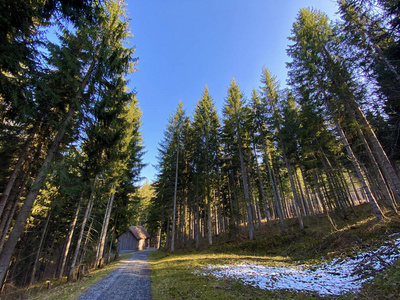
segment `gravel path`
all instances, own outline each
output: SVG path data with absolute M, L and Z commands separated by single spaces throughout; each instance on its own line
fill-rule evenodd
M 128 300 L 152 300 L 151 293 L 150 271 L 148 261 L 148 254 L 157 249 L 151 248 L 143 251 L 135 252 L 129 259 L 122 261 L 116 269 L 101 281 L 94 285 L 77 300 L 94 300 L 98 299 L 105 300 L 119 299 Z

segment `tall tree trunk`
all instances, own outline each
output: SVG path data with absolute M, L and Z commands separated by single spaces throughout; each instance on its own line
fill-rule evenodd
M 28 183 L 28 178 L 32 171 L 33 167 L 33 163 L 39 158 L 42 153 L 43 142 L 39 142 L 36 148 L 36 151 L 32 160 L 26 162 L 27 166 L 27 170 L 25 171 L 25 175 L 20 174 L 18 177 L 17 182 L 14 183 L 14 187 L 10 196 L 7 202 L 7 205 L 3 214 L 1 218 L 0 231 L 0 254 L 4 246 L 4 243 L 12 221 L 17 207 L 20 202 L 21 196 L 26 192 L 25 189 Z
M 251 207 L 248 187 L 247 176 L 246 168 L 245 168 L 241 139 L 239 135 L 238 140 L 239 152 L 241 168 L 243 185 L 247 211 L 248 217 L 248 219 L 249 239 L 252 240 L 254 239 L 254 225 Z
M 182 239 L 181 237 L 182 242 L 182 246 L 185 247 L 186 242 L 187 238 L 187 224 L 186 220 L 187 216 L 187 193 L 185 188 L 185 194 L 184 199 L 182 205 Z
M 82 198 L 83 197 L 83 193 L 82 191 L 81 196 L 81 197 L 77 206 L 74 217 L 71 223 L 69 233 L 67 237 L 66 244 L 66 245 L 62 254 L 62 258 L 60 270 L 58 278 L 62 278 L 63 275 L 66 262 L 68 256 L 71 243 L 72 239 L 75 229 L 78 217 L 80 211 Z
M 259 208 L 254 192 L 253 193 L 254 187 L 254 179 L 252 176 L 251 171 L 248 171 L 249 177 L 249 188 L 250 202 L 252 209 L 252 214 L 254 221 L 255 225 L 257 230 L 261 224 L 261 216 Z
M 391 188 L 396 199 L 399 199 L 400 191 L 400 180 L 387 156 L 375 134 L 375 133 L 354 96 L 350 90 L 340 71 L 334 70 L 335 63 L 326 48 L 323 48 L 323 53 L 324 59 L 329 70 L 330 71 L 331 79 L 343 98 L 344 105 L 353 111 L 357 121 L 363 128 L 364 133 L 367 140 L 379 165 Z
M 169 217 L 170 211 L 168 210 L 167 220 L 166 235 L 165 245 L 165 249 L 169 249 L 168 248 L 170 245 L 170 215 Z
M 26 179 L 22 180 L 22 178 L 21 178 L 17 181 L 20 181 L 16 186 L 20 186 L 18 191 L 13 191 L 13 193 L 12 194 L 16 193 L 10 197 L 10 201 L 8 201 L 2 216 L 0 224 L 0 253 L 1 253 L 4 246 L 4 243 L 6 239 L 13 217 L 20 201 L 19 200 L 24 192 L 27 184 L 27 180 Z M 21 186 L 21 181 L 23 181 L 22 184 Z
M 218 167 L 217 182 L 217 191 L 219 207 L 220 208 L 219 215 L 219 220 L 220 224 L 221 232 L 224 233 L 226 232 L 225 219 L 225 212 L 224 205 L 221 198 L 221 188 L 220 184 L 221 174 L 219 169 Z
M 47 218 L 44 229 L 43 229 L 39 244 L 35 258 L 35 259 L 29 282 L 29 286 L 30 286 L 34 283 L 35 277 L 36 272 L 40 256 L 40 254 L 42 250 L 44 239 L 46 235 L 49 222 L 50 221 L 51 211 L 50 211 Z
M 339 169 L 338 174 L 339 180 L 344 191 L 345 197 L 346 195 L 347 205 L 351 207 L 351 208 L 354 213 L 354 208 L 355 204 L 354 200 L 350 192 L 349 185 L 349 183 L 347 182 L 343 172 L 340 170 Z
M 176 162 L 175 182 L 174 189 L 173 208 L 173 213 L 172 228 L 171 245 L 170 250 L 172 253 L 175 249 L 175 237 L 176 217 L 176 213 L 177 191 L 178 177 L 178 173 L 179 153 L 179 148 L 177 145 Z
M 319 190 L 317 192 L 317 188 L 316 188 L 312 185 L 310 185 L 310 187 L 313 197 L 314 206 L 315 210 L 315 214 L 320 214 L 324 213 L 324 209 L 322 205 L 321 191 Z M 317 180 L 313 170 L 314 179 L 314 183 Z M 319 189 L 319 185 L 318 188 Z
M 12 231 L 4 246 L 3 251 L 0 256 L 0 285 L 2 285 L 4 281 L 6 272 L 14 249 L 24 229 L 33 204 L 46 177 L 48 169 L 56 154 L 59 146 L 65 135 L 68 125 L 71 123 L 75 109 L 71 106 L 65 118 L 61 124 L 58 132 L 54 139 L 46 157 L 33 183 L 31 188 L 26 197 L 24 204 L 21 208 Z
M 211 205 L 210 184 L 210 178 L 209 163 L 208 154 L 206 154 L 206 191 L 207 211 L 207 227 L 208 241 L 209 245 L 212 245 L 212 220 Z M 205 138 L 205 148 L 207 152 L 208 150 L 209 145 L 208 138 L 208 134 L 206 131 Z
M 255 145 L 255 143 L 253 143 L 253 153 L 254 151 L 256 170 L 257 168 L 258 181 L 260 188 L 261 197 L 263 202 L 264 208 L 265 216 L 267 220 L 267 224 L 269 224 L 270 220 L 270 215 L 268 209 L 268 207 L 265 195 L 264 188 L 261 175 L 260 169 L 257 158 L 257 153 Z
M 295 183 L 294 182 L 292 169 L 290 164 L 286 155 L 285 147 L 283 143 L 281 136 L 280 138 L 283 149 L 283 158 L 285 162 L 287 168 L 288 174 L 289 179 L 293 195 L 295 208 L 299 223 L 300 229 L 303 230 L 304 228 L 303 222 L 298 203 L 298 196 Z
M 112 190 L 108 201 L 102 227 L 96 256 L 96 262 L 95 266 L 99 268 L 103 266 L 103 256 L 105 245 L 106 238 L 108 231 L 108 227 L 112 209 L 114 197 L 116 192 Z M 114 189 L 114 186 L 112 186 L 112 189 Z
M 195 217 L 195 223 L 194 227 L 195 233 L 194 231 L 195 237 L 195 246 L 197 250 L 199 248 L 200 240 L 200 221 L 199 208 L 200 210 L 199 204 L 199 200 L 198 189 L 199 191 L 198 183 L 198 179 L 195 180 L 197 180 L 196 185 L 196 197 L 195 212 L 196 216 Z
M 314 178 L 316 185 L 317 183 L 317 193 L 319 194 L 320 204 L 322 205 L 323 211 L 326 215 L 332 227 L 336 230 L 337 230 L 337 228 L 336 224 L 332 218 L 331 217 L 330 212 L 326 198 L 322 191 L 321 187 L 319 183 L 319 175 L 318 177 L 314 171 L 313 174 Z
M 263 148 L 264 154 L 264 159 L 266 163 L 269 175 L 274 197 L 279 220 L 282 231 L 285 231 L 284 218 L 282 206 L 282 203 L 277 184 L 276 183 L 276 179 L 275 174 L 273 168 L 271 168 L 271 165 L 269 159 L 269 153 L 267 150 L 266 141 L 263 135 L 261 134 Z
M 359 194 L 355 185 L 349 169 L 347 169 L 347 174 L 351 183 L 353 191 L 358 202 L 358 204 L 361 204 L 361 200 L 362 198 Z
M 162 228 L 162 222 L 160 222 L 160 226 L 158 235 L 157 248 L 158 249 L 160 249 L 161 245 Z
M 295 183 L 298 189 L 299 195 L 299 201 L 301 202 L 301 206 L 303 210 L 304 215 L 308 216 L 309 214 L 309 209 L 307 201 L 305 200 L 305 196 L 303 191 L 299 177 L 297 173 L 297 169 L 295 169 L 293 174 Z
M 301 168 L 300 168 L 302 180 L 304 185 L 306 198 L 308 204 L 307 206 L 309 207 L 311 215 L 315 215 L 315 208 L 309 191 L 307 185 L 306 178 L 304 172 L 305 171 Z
M 379 206 L 376 200 L 372 194 L 367 184 L 358 161 L 353 152 L 341 127 L 337 120 L 335 119 L 334 119 L 336 130 L 341 138 L 344 145 L 351 161 L 356 171 L 359 180 L 370 204 L 376 217 L 378 221 L 381 221 L 384 217 L 384 215 Z
M 230 195 L 231 203 L 231 208 L 233 219 L 234 227 L 238 227 L 240 224 L 240 220 L 239 205 L 238 196 L 236 192 L 235 185 L 235 176 L 232 170 L 232 168 L 228 173 L 228 190 Z M 231 158 L 229 156 L 229 159 L 230 167 L 233 168 L 233 166 Z
M 360 128 L 356 124 L 356 130 L 360 138 L 363 143 L 368 156 L 372 165 L 373 171 L 378 182 L 379 189 L 391 208 L 397 213 L 395 201 L 400 204 L 400 193 L 395 193 L 394 182 L 388 177 L 388 182 L 389 186 L 386 184 L 384 176 L 381 171 L 380 167 L 363 133 Z M 347 105 L 348 111 L 351 116 L 356 119 L 355 113 L 351 109 L 349 105 Z M 392 195 L 389 189 L 393 192 Z
M 211 204 L 211 200 L 209 182 L 209 177 L 208 170 L 206 176 L 207 176 L 206 181 L 206 189 L 207 197 L 206 195 L 207 203 L 207 233 L 208 241 L 209 245 L 212 245 L 212 223 Z
M 76 272 L 75 273 L 76 265 L 77 261 L 84 232 L 87 221 L 91 213 L 93 205 L 94 199 L 95 188 L 97 183 L 98 177 L 98 175 L 96 175 L 93 182 L 91 194 L 90 194 L 89 198 L 85 212 L 84 218 L 83 218 L 79 234 L 74 253 L 72 260 L 70 269 L 68 279 L 75 280 L 75 276 Z
M 91 232 L 93 227 L 94 219 L 95 219 L 93 216 L 92 218 L 87 231 L 86 234 L 82 249 L 81 254 L 79 258 L 76 269 L 80 270 L 79 269 L 79 268 L 81 264 L 85 257 L 89 240 L 90 240 Z
M 24 204 L 21 208 L 12 231 L 4 246 L 3 251 L 0 255 L 0 285 L 2 286 L 4 282 L 5 276 L 12 254 L 25 226 L 33 204 L 46 177 L 48 169 L 54 157 L 57 153 L 58 148 L 64 137 L 68 127 L 72 121 L 76 108 L 73 103 L 71 104 L 65 118 L 62 122 L 54 139 L 49 149 L 45 159 L 33 183 L 31 188 L 26 197 Z M 82 95 L 97 64 L 97 60 L 93 60 L 90 65 L 90 66 L 80 84 L 79 90 L 76 95 L 76 99 L 81 99 Z M 101 46 L 99 46 L 96 52 L 97 55 L 100 52 Z
M 111 260 L 112 247 L 115 239 L 115 228 L 114 226 L 111 230 L 110 243 L 109 248 L 107 254 L 107 265 Z
M 17 162 L 9 178 L 3 193 L 0 200 L 0 215 L 2 219 L 2 215 L 9 196 L 12 189 L 16 180 L 20 170 L 25 161 L 28 154 L 29 148 L 39 128 L 41 121 L 39 117 L 35 122 L 35 123 L 25 143 L 21 153 Z

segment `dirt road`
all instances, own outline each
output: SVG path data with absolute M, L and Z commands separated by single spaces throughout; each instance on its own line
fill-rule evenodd
M 148 261 L 148 254 L 156 249 L 151 248 L 143 251 L 136 252 L 128 259 L 122 262 L 115 270 L 102 280 L 93 286 L 77 300 L 94 300 L 98 299 L 105 300 L 117 299 L 132 300 L 147 300 L 152 299 L 151 294 L 150 271 Z

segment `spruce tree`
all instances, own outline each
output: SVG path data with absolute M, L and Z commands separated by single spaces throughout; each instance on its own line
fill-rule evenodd
M 194 136 L 194 141 L 195 147 L 194 160 L 195 176 L 199 179 L 194 179 L 198 184 L 199 194 L 204 195 L 205 205 L 208 208 L 206 213 L 207 217 L 208 243 L 212 245 L 212 235 L 211 196 L 211 190 L 215 183 L 217 175 L 219 158 L 219 132 L 220 122 L 212 99 L 206 85 L 201 99 L 199 100 L 195 109 L 193 120 L 192 129 Z
M 254 239 L 254 227 L 252 210 L 249 191 L 247 168 L 245 161 L 245 155 L 246 131 L 244 128 L 248 114 L 248 109 L 245 102 L 244 96 L 241 91 L 235 80 L 232 78 L 231 84 L 228 88 L 228 93 L 223 110 L 223 130 L 227 136 L 231 141 L 231 145 L 237 153 L 239 157 L 242 186 L 244 194 L 244 198 L 246 207 L 248 224 L 249 236 L 250 240 Z
M 386 166 L 385 172 L 388 180 L 396 181 L 396 175 L 392 167 L 388 168 L 390 163 L 384 153 L 382 148 L 358 103 L 354 93 L 354 89 L 355 83 L 351 79 L 342 60 L 330 52 L 335 50 L 338 43 L 332 33 L 332 26 L 329 25 L 326 15 L 310 9 L 302 9 L 299 14 L 297 20 L 293 25 L 292 36 L 289 38 L 295 43 L 288 48 L 288 53 L 294 60 L 289 63 L 291 83 L 296 89 L 303 88 L 315 92 L 320 92 L 319 97 L 322 97 L 326 106 L 332 117 L 338 120 L 343 117 L 347 119 L 351 118 L 356 121 L 357 126 L 361 126 L 368 140 L 368 145 L 374 149 L 374 154 L 379 162 L 382 169 Z M 383 215 L 375 199 L 370 198 L 371 205 L 378 220 L 382 219 Z M 364 178 L 360 178 L 361 183 Z

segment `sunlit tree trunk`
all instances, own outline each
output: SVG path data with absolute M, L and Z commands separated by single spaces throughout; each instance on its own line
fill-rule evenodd
M 312 200 L 311 195 L 307 186 L 306 178 L 304 172 L 303 168 L 300 168 L 302 180 L 304 185 L 305 193 L 309 209 L 310 209 L 311 215 L 315 215 L 315 209 L 314 204 Z
M 27 184 L 27 180 L 20 177 L 16 185 L 16 186 L 20 187 L 18 191 L 13 191 L 13 192 L 10 196 L 9 200 L 6 205 L 4 212 L 3 210 L 3 215 L 1 219 L 0 226 L 0 252 L 2 252 L 3 247 L 7 237 L 8 232 L 16 210 L 20 201 L 19 200 L 24 192 Z
M 0 253 L 1 253 L 9 230 L 13 220 L 14 214 L 20 202 L 21 196 L 23 196 L 26 191 L 26 188 L 29 182 L 28 178 L 31 174 L 33 168 L 34 170 L 34 166 L 33 162 L 37 161 L 42 154 L 42 148 L 44 142 L 40 141 L 37 146 L 33 157 L 30 161 L 26 161 L 27 166 L 24 175 L 20 173 L 17 179 L 17 182 L 14 183 L 14 187 L 10 195 L 6 205 L 5 209 L 1 218 L 0 229 Z
M 350 91 L 346 82 L 340 73 L 333 68 L 334 62 L 331 56 L 327 50 L 323 47 L 323 53 L 324 59 L 334 84 L 343 98 L 343 101 L 346 106 L 354 115 L 357 121 L 362 127 L 368 144 L 371 148 L 374 155 L 392 190 L 399 205 L 400 189 L 400 180 L 387 156 L 375 134 L 375 133 L 353 95 Z
M 29 151 L 30 146 L 39 128 L 41 122 L 39 117 L 35 122 L 35 123 L 25 143 L 21 153 L 15 166 L 8 180 L 4 190 L 0 199 L 0 215 L 2 219 L 3 217 L 3 212 L 8 199 L 10 194 L 18 175 L 21 168 L 25 161 Z
M 344 145 L 351 161 L 356 171 L 359 180 L 370 204 L 378 221 L 382 220 L 384 217 L 384 215 L 379 206 L 376 200 L 370 190 L 368 185 L 367 184 L 358 161 L 353 152 L 341 127 L 337 120 L 334 120 L 336 128 L 336 130 L 341 138 Z
M 264 159 L 267 166 L 269 176 L 272 188 L 274 199 L 275 199 L 276 209 L 282 231 L 285 231 L 284 218 L 283 214 L 281 198 L 280 196 L 278 187 L 276 183 L 276 179 L 274 171 L 272 167 L 271 166 L 269 159 L 269 153 L 267 150 L 266 142 L 264 137 L 262 134 L 262 143 L 264 154 Z
M 29 286 L 30 286 L 34 283 L 35 277 L 36 272 L 39 261 L 39 260 L 43 245 L 45 236 L 46 236 L 48 225 L 50 220 L 51 212 L 49 212 L 48 215 L 45 225 L 44 229 L 43 229 L 39 244 L 36 254 L 34 263 L 31 274 L 29 282 Z
M 160 249 L 161 245 L 162 229 L 162 222 L 160 222 L 160 226 L 158 234 L 157 247 L 157 249 Z
M 257 168 L 258 181 L 260 188 L 261 197 L 263 202 L 265 215 L 268 224 L 270 221 L 270 216 L 266 199 L 264 189 L 263 183 L 261 175 L 260 169 L 257 158 L 257 154 L 255 144 L 253 144 L 253 151 L 254 151 L 256 170 Z
M 70 269 L 68 279 L 74 280 L 76 272 L 75 271 L 81 244 L 83 237 L 86 224 L 91 213 L 94 201 L 94 197 L 95 189 L 98 179 L 98 175 L 96 175 L 93 182 L 92 189 L 86 208 L 84 217 L 82 221 L 80 230 L 74 253 L 72 260 Z
M 327 200 L 325 194 L 324 194 L 320 184 L 319 176 L 317 176 L 316 172 L 313 172 L 314 179 L 317 186 L 317 191 L 319 199 L 320 199 L 320 203 L 322 206 L 323 211 L 326 215 L 331 224 L 331 225 L 336 231 L 337 227 L 336 224 L 332 218 L 330 214 L 330 212 Z
M 103 256 L 105 245 L 106 238 L 108 231 L 108 227 L 112 208 L 115 194 L 114 187 L 115 186 L 112 186 L 112 190 L 108 200 L 107 206 L 104 218 L 98 245 L 97 249 L 96 258 L 96 262 L 95 266 L 98 267 L 102 267 L 103 265 Z
M 79 268 L 82 262 L 85 258 L 87 249 L 89 243 L 88 243 L 91 238 L 91 232 L 93 227 L 94 219 L 96 218 L 92 217 L 88 229 L 86 233 L 85 240 L 83 244 L 83 245 L 80 257 L 79 258 L 79 262 L 78 260 L 77 267 L 77 268 L 79 272 Z
M 82 192 L 80 201 L 79 202 L 76 209 L 74 217 L 71 223 L 69 233 L 67 237 L 66 245 L 62 254 L 62 260 L 59 275 L 58 277 L 61 278 L 63 275 L 65 266 L 69 251 L 73 235 L 73 233 L 74 233 L 77 221 L 80 210 L 82 198 L 83 196 L 83 192 Z
M 291 186 L 292 192 L 294 199 L 294 203 L 297 216 L 299 223 L 300 229 L 304 229 L 303 221 L 302 218 L 299 207 L 298 202 L 298 196 L 295 184 L 294 182 L 292 169 L 290 163 L 289 163 L 285 153 L 283 153 L 283 157 L 287 168 L 289 180 Z

